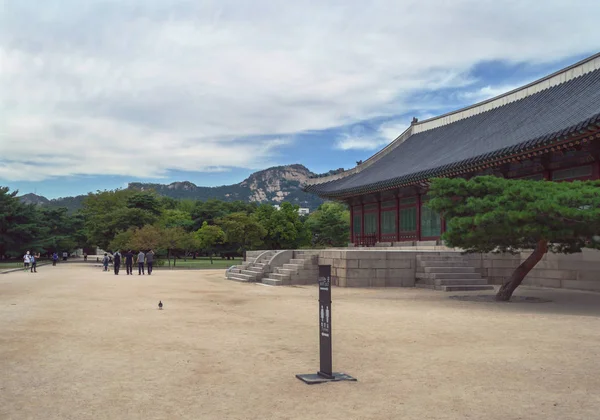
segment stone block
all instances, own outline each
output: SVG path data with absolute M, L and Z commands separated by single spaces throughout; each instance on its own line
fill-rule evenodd
M 589 291 L 600 291 L 600 277 L 595 281 L 568 280 L 562 280 L 562 287 L 566 289 L 591 290 Z
M 347 259 L 346 262 L 346 268 L 358 268 L 359 266 L 359 260 L 353 259 Z
M 345 259 L 338 258 L 334 258 L 332 264 L 332 266 L 339 267 L 345 267 Z
M 534 268 L 529 274 L 528 276 L 543 279 L 573 280 L 576 280 L 578 274 L 574 271 L 568 270 L 562 270 L 540 269 Z
M 367 278 L 374 277 L 376 272 L 375 269 L 364 269 L 358 268 L 360 269 L 347 269 L 346 274 L 347 272 L 347 278 L 350 279 Z
M 544 287 L 561 288 L 561 280 L 557 279 L 538 278 L 534 277 L 527 276 L 523 282 L 524 285 L 527 285 Z
M 369 287 L 370 285 L 370 279 L 368 278 L 348 278 L 346 281 L 346 287 Z
M 410 268 L 414 267 L 414 264 L 412 259 L 394 259 L 392 260 L 387 260 L 386 263 L 386 267 L 389 268 L 393 269 L 402 268 Z
M 371 269 L 378 268 L 386 268 L 387 261 L 383 259 L 381 260 L 359 260 L 359 268 Z
M 382 277 L 375 277 L 370 279 L 370 287 L 385 287 L 386 283 L 386 277 L 384 276 Z
M 389 276 L 389 270 L 386 268 L 379 268 L 375 270 L 375 276 L 380 279 L 382 278 L 384 279 Z
M 333 265 L 333 259 L 329 258 L 319 257 L 318 264 L 321 265 Z
M 513 268 L 513 269 L 519 266 L 520 262 L 516 259 L 492 259 L 491 261 L 492 263 L 492 267 L 495 268 Z
M 346 269 L 344 268 L 336 268 L 336 276 L 341 277 L 346 277 Z
M 385 259 L 386 251 L 378 251 L 374 250 L 366 251 L 363 250 L 359 251 L 348 251 L 345 258 L 350 259 L 364 260 L 371 259 Z
M 589 270 L 581 270 L 577 272 L 577 280 L 582 281 L 596 281 L 600 283 L 600 270 L 591 270 L 587 269 Z

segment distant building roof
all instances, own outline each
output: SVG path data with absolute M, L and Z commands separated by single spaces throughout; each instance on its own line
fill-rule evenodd
M 600 124 L 600 53 L 574 65 L 515 90 L 469 107 L 434 118 L 412 124 L 407 130 L 389 145 L 363 163 L 352 169 L 336 175 L 308 180 L 304 187 L 306 191 L 325 197 L 338 197 L 354 195 L 420 181 L 447 173 L 474 162 L 521 152 L 540 145 L 549 144 L 563 136 L 582 130 L 592 124 Z

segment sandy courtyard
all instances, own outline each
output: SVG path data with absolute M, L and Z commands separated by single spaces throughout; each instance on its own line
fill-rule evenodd
M 482 419 L 597 419 L 600 415 L 600 294 L 523 290 L 521 294 L 551 298 L 554 302 L 500 304 L 456 301 L 447 297 L 451 294 L 414 289 L 333 289 L 334 370 L 346 372 L 358 378 L 358 382 L 343 382 L 309 386 L 296 379 L 294 374 L 315 372 L 318 368 L 317 287 L 277 287 L 224 281 L 222 271 L 156 271 L 153 276 L 118 276 L 75 264 L 62 267 L 40 267 L 38 275 L 22 272 L 0 275 L 0 419 L 83 419 Z M 156 310 L 159 299 L 165 303 L 165 311 Z

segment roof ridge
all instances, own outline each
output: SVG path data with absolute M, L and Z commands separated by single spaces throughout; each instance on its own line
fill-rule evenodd
M 527 84 L 496 96 L 468 106 L 447 113 L 414 123 L 414 134 L 418 133 L 456 122 L 470 117 L 508 104 L 520 100 L 594 71 L 600 69 L 600 52 L 582 60 Z

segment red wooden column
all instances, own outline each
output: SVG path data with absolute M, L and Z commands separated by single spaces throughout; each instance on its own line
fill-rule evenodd
M 380 242 L 381 242 L 381 233 L 382 235 L 381 228 L 381 207 L 382 209 L 381 202 L 381 198 L 382 197 L 378 198 L 377 206 L 378 210 L 377 217 L 377 241 Z
M 551 171 L 549 170 L 544 170 L 543 173 L 544 180 L 550 181 L 552 179 L 551 176 Z
M 350 242 L 353 243 L 354 243 L 354 207 L 350 201 L 349 205 L 350 209 Z
M 361 233 L 360 231 L 361 238 L 364 238 L 364 232 L 365 216 L 364 218 L 365 213 L 364 206 L 364 202 L 361 202 Z
M 421 196 L 418 192 L 417 197 L 417 228 L 417 241 L 421 241 L 421 207 L 422 199 L 421 201 Z
M 592 179 L 600 179 L 600 160 L 596 160 L 593 164 L 592 175 Z
M 400 199 L 399 195 L 396 195 L 396 210 L 395 214 L 396 226 L 396 241 L 400 242 Z

